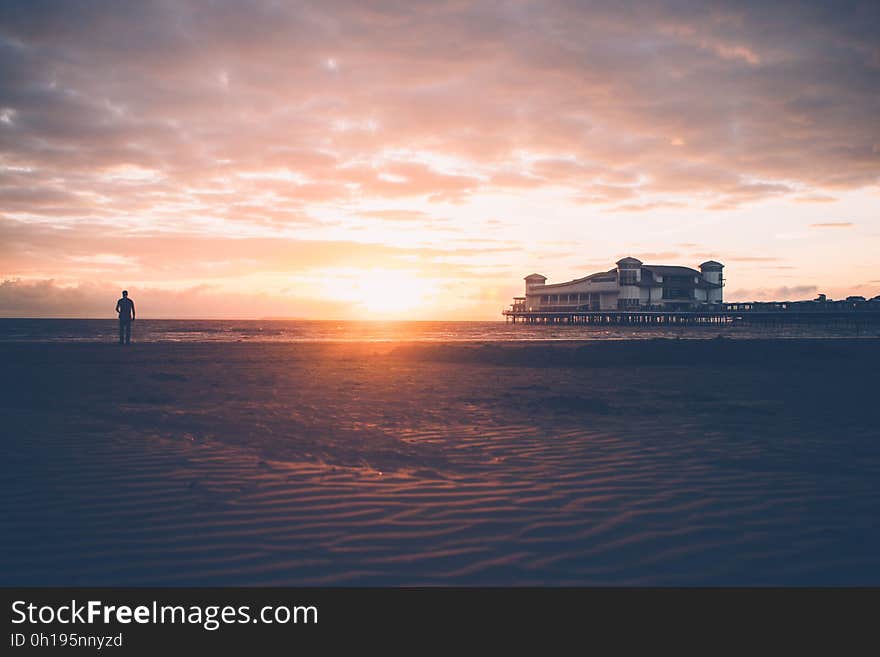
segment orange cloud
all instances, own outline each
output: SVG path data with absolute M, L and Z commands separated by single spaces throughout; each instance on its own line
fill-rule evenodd
M 640 5 L 638 13 L 617 2 L 525 2 L 508 5 L 446 1 L 408 5 L 337 0 L 320 6 L 257 0 L 245 4 L 68 2 L 55 6 L 11 0 L 0 8 L 0 230 L 12 240 L 0 244 L 0 275 L 87 281 L 117 272 L 186 287 L 193 280 L 305 270 L 309 267 L 396 265 L 404 258 L 432 261 L 438 272 L 453 250 L 476 271 L 485 264 L 452 239 L 474 243 L 486 218 L 503 214 L 491 201 L 512 196 L 510 215 L 533 207 L 535 226 L 549 218 L 606 212 L 611 223 L 630 213 L 697 209 L 709 216 L 782 200 L 809 206 L 880 184 L 875 6 L 857 2 L 849 12 L 819 5 L 797 16 L 772 2 L 746 9 L 662 1 Z M 541 256 L 533 227 L 506 215 L 492 230 L 527 263 Z M 647 227 L 655 251 L 692 238 Z M 766 226 L 748 227 L 756 239 L 764 237 Z M 614 253 L 624 244 L 602 245 Z

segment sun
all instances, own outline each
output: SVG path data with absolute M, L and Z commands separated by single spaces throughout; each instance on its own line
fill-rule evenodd
M 430 293 L 430 284 L 404 271 L 373 270 L 364 273 L 357 283 L 357 288 L 360 292 L 359 305 L 369 314 L 375 316 L 405 316 L 425 307 Z
M 344 275 L 325 282 L 326 294 L 336 300 L 350 302 L 355 319 L 418 319 L 428 308 L 436 290 L 436 282 L 419 278 L 416 273 L 408 270 L 368 269 L 364 270 L 348 270 Z

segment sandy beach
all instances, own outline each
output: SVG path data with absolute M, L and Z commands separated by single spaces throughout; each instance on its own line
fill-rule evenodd
M 629 585 L 880 584 L 880 477 L 880 433 L 877 410 L 880 339 L 842 340 L 665 340 L 539 344 L 133 344 L 2 344 L 3 548 L 2 585 Z

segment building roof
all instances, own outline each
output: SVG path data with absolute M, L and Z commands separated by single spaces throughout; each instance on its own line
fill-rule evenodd
M 663 276 L 694 276 L 701 277 L 702 273 L 692 268 L 681 266 L 651 265 L 643 265 L 641 269 L 646 269 L 655 274 Z
M 558 283 L 551 284 L 543 286 L 540 290 L 546 290 L 579 283 L 589 280 L 600 278 L 604 276 L 608 276 L 613 277 L 608 280 L 616 280 L 616 268 L 608 271 L 595 273 L 581 278 Z
M 664 284 L 667 276 L 679 276 L 690 279 L 688 285 L 692 285 L 697 288 L 709 290 L 722 287 L 721 283 L 712 283 L 706 280 L 701 273 L 696 270 L 689 267 L 680 267 L 676 265 L 642 265 L 642 269 L 649 271 L 653 280 L 653 274 L 657 274 L 663 277 Z M 657 284 L 657 281 L 651 280 L 646 280 L 644 275 L 638 285 L 644 287 L 651 287 Z M 696 282 L 690 281 L 696 278 Z
M 699 266 L 701 270 L 705 269 L 710 270 L 721 270 L 725 266 L 721 263 L 713 260 L 710 260 L 703 263 Z
M 642 265 L 642 261 L 639 260 L 630 256 L 618 260 L 615 264 L 619 265 Z
M 708 281 L 703 277 L 702 273 L 689 267 L 679 266 L 653 265 L 643 265 L 642 269 L 664 277 L 685 277 L 697 279 L 695 286 L 702 289 L 711 289 L 723 287 L 718 283 L 713 283 Z M 650 286 L 654 281 L 647 282 L 643 279 L 640 284 L 643 286 Z
M 657 265 L 646 265 L 635 258 L 628 257 L 620 260 L 617 264 L 638 264 L 641 269 L 660 276 L 696 278 L 695 287 L 707 289 L 721 288 L 721 283 L 712 283 L 704 278 L 702 272 L 692 268 L 683 266 Z M 558 283 L 546 284 L 539 288 L 540 291 L 553 289 L 607 277 L 609 281 L 617 279 L 617 268 L 603 272 L 599 272 L 580 278 Z M 532 274 L 524 278 L 526 281 L 533 280 L 547 281 L 546 277 L 539 274 Z M 638 285 L 645 286 L 652 286 L 656 281 L 643 279 Z M 724 266 L 714 261 L 708 261 L 699 266 L 713 265 Z

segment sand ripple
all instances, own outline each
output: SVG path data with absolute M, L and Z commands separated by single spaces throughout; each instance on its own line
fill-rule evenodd
M 821 421 L 794 433 L 782 424 L 741 414 L 721 425 L 717 407 L 705 417 L 700 400 L 661 424 L 653 414 L 628 414 L 614 399 L 582 386 L 579 393 L 603 398 L 582 412 L 556 406 L 518 411 L 503 394 L 528 383 L 522 375 L 487 366 L 468 371 L 471 384 L 452 386 L 461 372 L 435 363 L 431 379 L 416 377 L 409 364 L 398 364 L 393 382 L 366 361 L 355 361 L 344 377 L 314 373 L 313 386 L 337 397 L 323 406 L 311 396 L 287 390 L 284 370 L 269 370 L 266 389 L 237 401 L 225 415 L 198 389 L 154 415 L 165 419 L 147 423 L 138 403 L 125 401 L 122 421 L 118 410 L 86 412 L 80 407 L 42 414 L 19 404 L 2 410 L 15 431 L 5 438 L 3 584 L 138 585 L 599 584 L 880 584 L 877 477 L 880 471 L 875 431 L 863 423 L 831 438 Z M 383 387 L 399 391 L 393 416 L 381 420 L 383 405 L 369 404 Z M 165 376 L 165 394 L 179 400 L 192 382 Z M 246 369 L 234 375 L 244 380 L 256 374 Z M 332 413 L 324 423 L 309 413 Z M 161 371 L 174 373 L 170 358 Z M 282 401 L 271 402 L 270 386 Z M 489 381 L 496 391 L 484 397 Z M 432 389 L 417 395 L 413 386 Z M 558 382 L 546 379 L 551 393 Z

